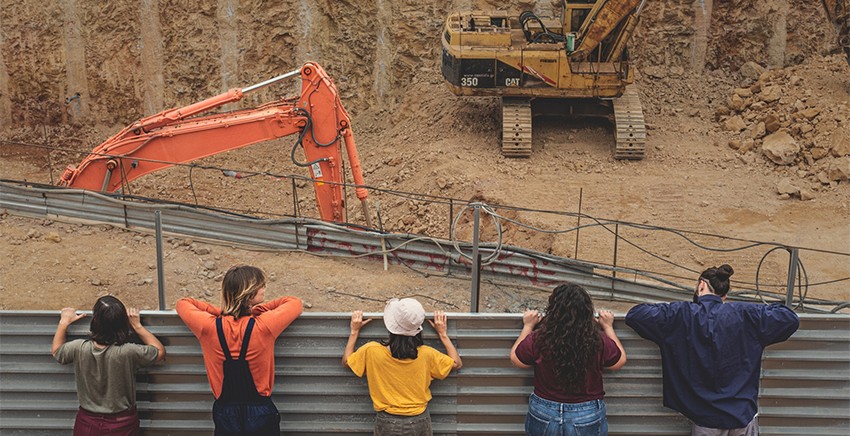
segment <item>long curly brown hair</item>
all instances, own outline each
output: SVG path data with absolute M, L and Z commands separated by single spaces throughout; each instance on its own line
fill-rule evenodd
M 602 344 L 594 318 L 594 311 L 592 299 L 585 289 L 575 284 L 567 283 L 556 287 L 550 296 L 545 316 L 539 325 L 538 338 L 543 359 L 551 359 L 556 377 L 562 384 L 562 388 L 569 392 L 575 392 L 583 389 L 588 365 L 595 359 Z

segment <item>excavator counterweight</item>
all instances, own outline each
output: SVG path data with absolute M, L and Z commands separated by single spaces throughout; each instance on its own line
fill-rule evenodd
M 347 220 L 343 187 L 343 163 L 341 151 L 344 142 L 354 181 L 358 186 L 354 192 L 363 205 L 366 225 L 371 226 L 366 190 L 349 116 L 341 103 L 336 87 L 322 67 L 314 63 L 306 63 L 300 69 L 251 87 L 236 89 L 181 108 L 169 109 L 136 121 L 97 147 L 78 165 L 67 167 L 59 182 L 59 186 L 107 192 L 114 192 L 126 186 L 130 181 L 155 171 L 265 141 L 297 134 L 298 139 L 291 153 L 294 164 L 310 169 L 321 220 L 343 223 Z M 207 115 L 202 115 L 226 104 L 238 101 L 247 93 L 278 80 L 300 74 L 302 87 L 300 96 L 273 101 L 254 108 Z M 295 161 L 295 148 L 300 144 L 308 162 Z

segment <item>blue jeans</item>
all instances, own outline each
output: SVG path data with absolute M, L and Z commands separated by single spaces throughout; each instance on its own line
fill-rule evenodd
M 608 426 L 606 416 L 606 407 L 603 399 L 579 403 L 562 403 L 546 400 L 532 393 L 530 397 L 528 411 L 525 422 L 525 431 L 527 435 L 536 436 L 608 436 Z

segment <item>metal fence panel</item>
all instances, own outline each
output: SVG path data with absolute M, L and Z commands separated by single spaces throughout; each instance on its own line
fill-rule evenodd
M 760 421 L 762 435 L 846 435 L 850 430 L 850 316 L 802 314 L 800 330 L 786 342 L 769 347 L 765 353 L 761 378 Z M 348 334 L 348 313 L 306 313 L 293 323 L 275 343 L 276 375 L 273 397 L 281 412 L 283 435 L 371 434 L 373 416 L 366 383 L 341 366 L 340 359 Z M 446 380 L 432 383 L 433 399 L 430 406 L 436 434 L 482 435 L 521 434 L 531 386 L 531 371 L 512 368 L 507 354 L 522 325 L 518 314 L 449 314 L 449 331 L 464 361 L 464 367 Z M 57 365 L 49 351 L 58 318 L 58 312 L 34 311 L 0 311 L 0 432 L 4 435 L 69 434 L 78 405 L 72 367 Z M 199 344 L 173 311 L 143 313 L 142 322 L 167 345 L 167 362 L 141 372 L 138 377 L 138 403 L 144 434 L 210 435 L 212 398 L 204 370 Z M 661 361 L 655 345 L 636 336 L 618 317 L 614 325 L 628 353 L 628 363 L 621 371 L 604 374 L 610 433 L 614 435 L 688 435 L 689 422 L 661 404 Z M 365 326 L 358 345 L 387 335 L 380 322 Z M 69 338 L 85 336 L 89 326 L 83 320 L 71 326 Z M 441 349 L 434 332 L 426 329 L 426 343 Z
M 354 256 L 379 261 L 386 255 L 388 263 L 406 265 L 414 269 L 462 277 L 472 276 L 470 262 L 456 251 L 451 241 L 415 235 L 391 234 L 358 230 L 307 219 L 261 220 L 208 212 L 194 207 L 170 204 L 154 204 L 137 201 L 126 201 L 89 191 L 62 189 L 38 188 L 0 181 L 0 208 L 14 214 L 43 218 L 53 217 L 114 225 L 131 229 L 153 231 L 155 210 L 161 211 L 163 232 L 183 237 L 212 240 L 252 247 L 288 250 L 302 250 L 319 254 L 349 257 Z M 608 276 L 609 270 L 605 266 L 579 260 L 559 257 L 505 245 L 496 260 L 481 268 L 481 278 L 497 282 L 536 287 L 551 288 L 554 284 L 569 281 L 583 286 L 595 297 L 615 296 L 622 300 L 637 302 L 670 301 L 689 297 L 690 293 L 651 280 L 649 276 L 629 281 Z M 473 251 L 469 243 L 458 243 L 466 255 Z M 485 245 L 481 248 L 484 257 L 494 249 Z

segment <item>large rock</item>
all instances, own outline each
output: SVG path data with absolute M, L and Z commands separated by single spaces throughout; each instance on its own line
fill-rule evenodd
M 662 79 L 667 77 L 667 69 L 659 66 L 650 66 L 648 67 L 642 68 L 642 72 L 651 78 L 658 79 Z
M 796 195 L 800 192 L 800 188 L 794 186 L 791 180 L 786 178 L 781 180 L 777 185 L 776 189 L 778 194 Z
M 773 133 L 779 130 L 781 124 L 779 120 L 776 116 L 772 115 L 767 115 L 764 119 L 765 128 L 767 133 Z
M 777 131 L 782 125 L 776 115 L 769 115 L 764 118 L 764 128 L 767 133 L 772 133 Z
M 739 73 L 745 78 L 755 81 L 759 79 L 762 74 L 767 70 L 758 63 L 751 61 L 742 65 L 739 69 Z
M 728 131 L 735 132 L 739 132 L 745 129 L 747 126 L 742 117 L 737 115 L 728 119 L 724 123 L 724 129 Z
M 834 181 L 845 181 L 850 180 L 850 156 L 848 156 L 832 160 L 827 170 L 829 180 Z
M 840 157 L 850 155 L 850 138 L 845 131 L 839 128 L 832 135 L 832 142 L 831 151 L 832 155 L 836 157 Z
M 760 122 L 752 126 L 750 130 L 750 134 L 751 138 L 756 139 L 763 137 L 766 133 L 766 130 L 764 122 Z
M 800 150 L 800 146 L 793 137 L 792 137 L 783 129 L 764 138 L 762 147 L 762 151 L 767 158 L 779 165 L 789 165 L 794 163 L 796 157 Z
M 795 114 L 800 118 L 803 118 L 810 121 L 814 119 L 820 112 L 821 111 L 816 108 L 808 108 L 800 111 Z
M 772 102 L 777 101 L 782 97 L 783 93 L 781 87 L 777 85 L 771 85 L 763 88 L 759 96 L 761 100 L 768 103 Z
M 746 101 L 742 97 L 737 94 L 733 94 L 727 102 L 727 106 L 731 109 L 738 112 L 742 111 L 747 105 Z
M 745 138 L 742 142 L 739 148 L 739 152 L 743 154 L 745 154 L 754 149 L 756 145 L 755 141 L 751 138 Z

